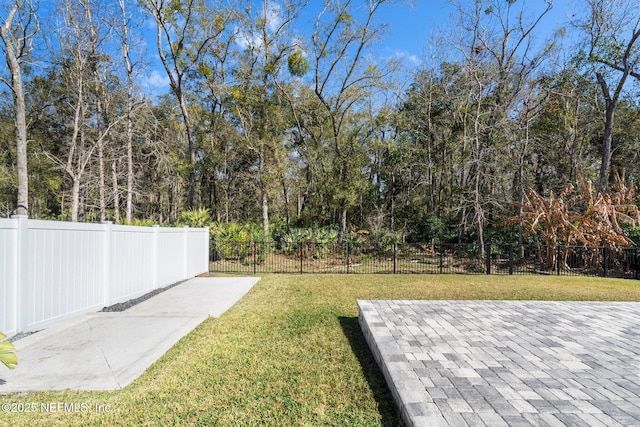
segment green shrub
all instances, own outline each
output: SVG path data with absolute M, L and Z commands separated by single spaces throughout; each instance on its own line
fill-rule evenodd
M 302 245 L 303 257 L 319 259 L 327 255 L 331 251 L 332 246 L 336 244 L 338 236 L 338 232 L 335 228 L 327 227 L 312 227 L 308 228 L 295 228 L 284 234 L 280 243 L 282 250 L 285 255 L 297 254 L 301 250 L 300 245 Z
M 148 226 L 152 226 L 158 224 L 158 223 L 155 219 L 151 218 L 137 219 L 139 218 L 133 218 L 130 222 L 125 225 L 138 226 L 143 226 L 147 227 Z
M 293 229 L 286 233 L 281 236 L 280 246 L 283 254 L 287 255 L 291 255 L 298 251 L 300 245 L 304 238 L 303 234 L 301 229 Z
M 381 251 L 386 252 L 393 252 L 394 248 L 402 242 L 402 235 L 395 233 L 387 233 L 382 235 L 379 239 L 379 247 Z
M 262 232 L 260 225 L 253 223 L 247 223 L 243 224 L 237 223 L 212 223 L 210 227 L 210 240 L 211 248 L 217 255 L 217 257 L 224 259 L 237 259 L 242 260 L 261 248 L 267 248 L 271 245 L 256 245 L 256 241 L 259 243 L 263 241 Z M 265 254 L 260 254 L 262 259 Z
M 624 223 L 623 228 L 627 237 L 633 241 L 637 246 L 640 245 L 640 227 L 632 227 L 625 224 Z
M 349 252 L 352 254 L 359 254 L 362 250 L 367 242 L 365 238 L 359 234 L 355 233 L 348 233 L 345 237 L 345 243 L 347 243 L 349 248 Z
M 208 209 L 200 208 L 196 209 L 190 209 L 182 212 L 180 216 L 179 225 L 185 225 L 196 228 L 202 228 L 210 225 L 212 221 Z

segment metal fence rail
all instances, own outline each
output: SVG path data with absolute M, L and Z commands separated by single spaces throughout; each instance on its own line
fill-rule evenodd
M 482 247 L 476 244 L 420 244 L 398 243 L 384 246 L 376 244 L 364 243 L 359 244 L 347 243 L 340 244 L 307 242 L 297 243 L 262 242 L 212 242 L 210 254 L 210 271 L 215 272 L 255 274 L 270 273 L 365 273 L 398 274 L 403 273 L 432 274 L 489 274 L 518 275 L 537 274 L 573 276 L 593 276 L 631 278 L 639 279 L 640 263 L 638 247 L 615 249 L 605 247 L 557 246 L 553 247 L 530 245 L 504 244 L 488 244 Z

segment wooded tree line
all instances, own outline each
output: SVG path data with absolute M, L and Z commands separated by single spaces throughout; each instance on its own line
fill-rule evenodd
M 316 14 L 307 0 L 248 0 L 230 4 L 205 0 L 62 0 L 54 4 L 25 0 L 4 0 L 0 33 L 7 66 L 2 74 L 5 86 L 0 107 L 0 207 L 4 215 L 28 212 L 29 217 L 93 221 L 174 223 L 186 209 L 204 208 L 216 222 L 258 222 L 267 237 L 273 228 L 337 225 L 340 241 L 351 228 L 395 234 L 411 240 L 474 241 L 517 239 L 519 230 L 498 225 L 520 213 L 528 191 L 558 194 L 581 174 L 604 193 L 616 171 L 624 170 L 629 183 L 640 183 L 640 107 L 637 90 L 640 77 L 640 12 L 631 0 L 583 0 L 585 13 L 550 35 L 541 35 L 540 22 L 552 7 L 551 2 L 528 0 L 473 0 L 458 3 L 450 25 L 425 44 L 425 58 L 417 70 L 408 70 L 398 58 L 383 61 L 371 53 L 386 31 L 383 11 L 399 6 L 391 0 L 326 0 Z M 141 84 L 152 69 L 169 80 L 169 94 L 155 95 Z

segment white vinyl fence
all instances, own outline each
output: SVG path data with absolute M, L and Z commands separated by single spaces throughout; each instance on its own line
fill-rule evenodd
M 138 297 L 158 288 L 208 272 L 209 248 L 209 228 L 178 228 L 123 226 L 109 223 L 93 224 L 35 220 L 22 216 L 14 216 L 9 219 L 0 219 L 0 331 L 10 336 L 23 332 L 39 330 L 63 319 L 84 313 L 98 311 L 104 307 Z

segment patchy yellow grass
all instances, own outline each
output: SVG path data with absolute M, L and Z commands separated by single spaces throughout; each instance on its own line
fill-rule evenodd
M 5 395 L 0 397 L 0 403 L 36 404 L 36 413 L 16 413 L 0 412 L 0 424 L 9 426 L 96 425 L 185 425 L 189 426 L 232 425 L 331 425 L 354 426 L 399 425 L 400 419 L 390 395 L 365 343 L 357 322 L 356 299 L 499 299 L 640 301 L 640 282 L 612 279 L 542 276 L 384 275 L 270 275 L 263 278 L 250 293 L 219 319 L 209 319 L 184 338 L 137 380 L 123 390 L 111 392 L 82 392 L 70 391 Z M 41 403 L 56 402 L 84 404 L 89 410 L 85 412 L 42 412 Z M 109 405 L 110 412 L 97 412 L 96 407 Z

